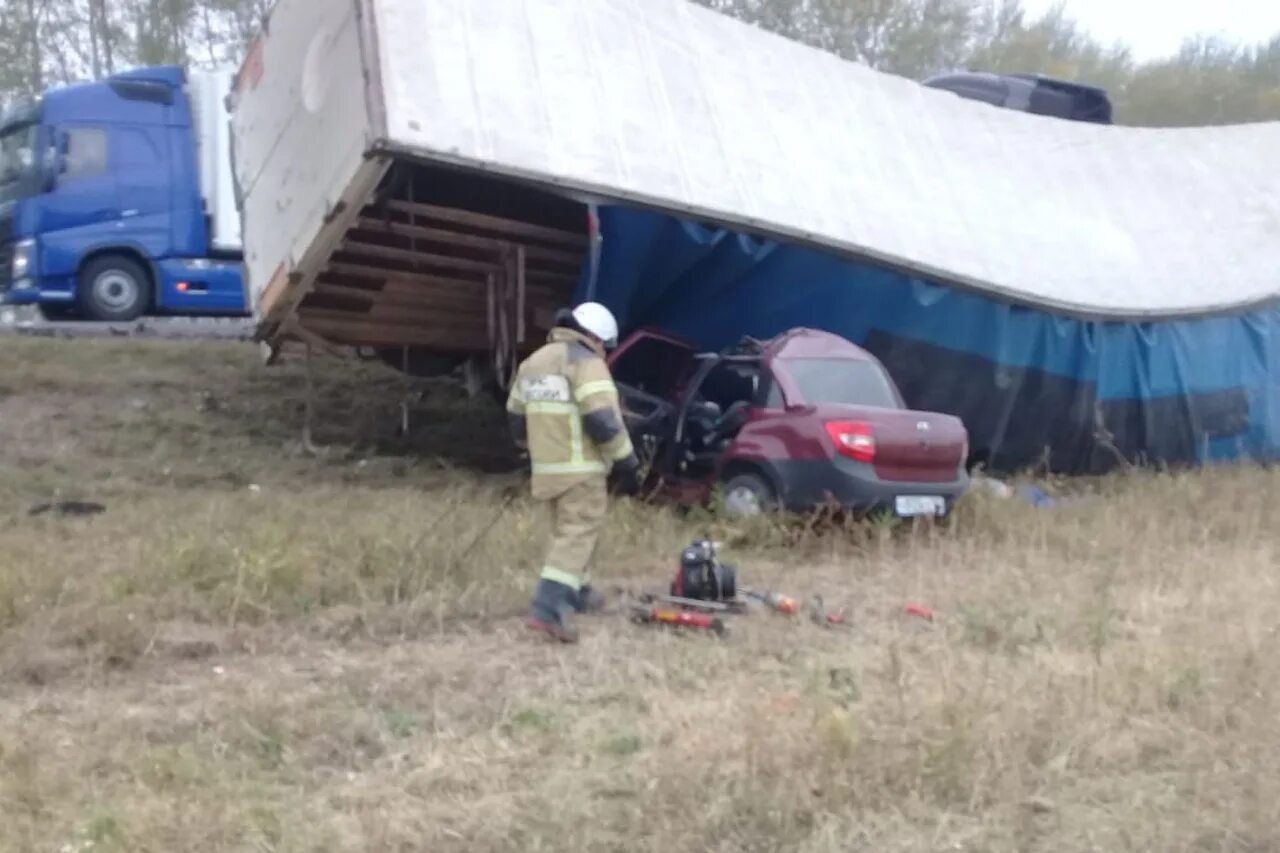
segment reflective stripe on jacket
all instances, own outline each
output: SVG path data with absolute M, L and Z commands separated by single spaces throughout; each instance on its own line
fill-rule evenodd
M 531 460 L 533 497 L 550 500 L 587 479 L 606 477 L 614 463 L 630 457 L 634 451 L 622 417 L 617 390 L 601 350 L 592 340 L 568 328 L 553 329 L 548 342 L 520 365 L 506 405 L 517 442 L 528 449 Z

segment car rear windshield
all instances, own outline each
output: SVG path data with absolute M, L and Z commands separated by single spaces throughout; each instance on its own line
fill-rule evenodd
M 786 367 L 807 404 L 853 405 L 892 409 L 900 408 L 897 397 L 885 371 L 875 362 L 849 359 L 827 358 L 787 359 Z

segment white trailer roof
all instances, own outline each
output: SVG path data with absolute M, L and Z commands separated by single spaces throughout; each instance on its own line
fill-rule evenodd
M 1012 300 L 1101 317 L 1198 315 L 1280 296 L 1280 123 L 1197 129 L 1140 129 L 1067 122 L 992 107 L 845 61 L 679 0 L 365 0 L 379 72 L 386 147 L 418 156 L 530 179 L 606 199 L 628 201 L 861 255 Z

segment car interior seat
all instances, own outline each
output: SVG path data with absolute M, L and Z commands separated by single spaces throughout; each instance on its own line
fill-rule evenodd
M 722 452 L 733 440 L 746 424 L 753 404 L 750 399 L 736 401 L 718 417 L 704 439 L 704 443 L 708 450 L 714 452 Z
M 692 406 L 687 417 L 686 426 L 687 436 L 686 441 L 691 452 L 700 452 L 706 448 L 707 440 L 722 416 L 722 411 L 716 402 L 705 400 L 698 400 Z
M 696 414 L 691 413 L 689 420 L 689 439 L 685 456 L 686 462 L 700 470 L 713 468 L 718 460 L 746 424 L 751 412 L 759 383 L 759 372 L 753 369 L 726 365 L 710 374 L 702 390 L 702 399 L 697 402 Z

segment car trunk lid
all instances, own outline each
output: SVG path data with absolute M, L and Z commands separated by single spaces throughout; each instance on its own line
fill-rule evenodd
M 967 434 L 961 422 L 956 418 L 942 414 L 870 407 L 823 405 L 816 408 L 826 425 L 835 451 L 872 465 L 879 479 L 892 482 L 951 482 L 957 479 L 967 452 Z

